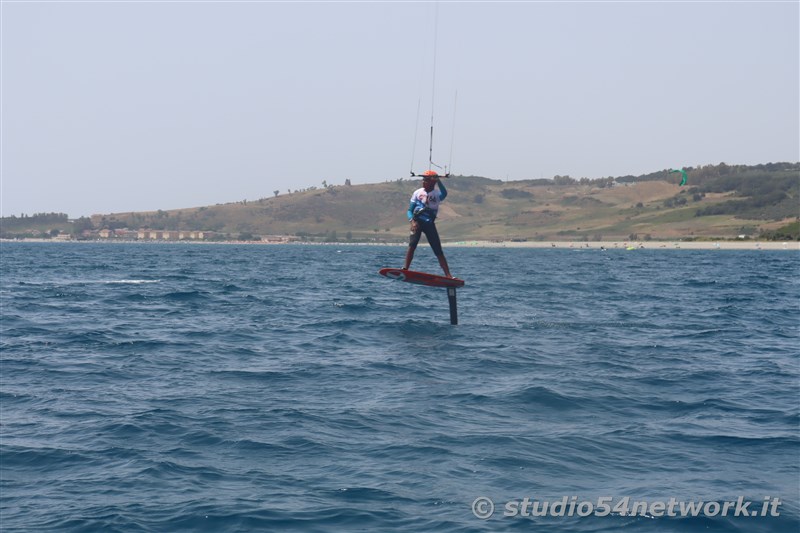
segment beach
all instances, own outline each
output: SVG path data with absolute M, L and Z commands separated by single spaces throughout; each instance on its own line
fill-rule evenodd
M 719 240 L 717 241 L 602 241 L 584 242 L 562 241 L 466 241 L 446 243 L 447 247 L 521 248 L 601 249 L 634 249 L 679 249 L 702 250 L 777 250 L 800 251 L 800 242 L 794 241 L 767 241 L 741 240 L 731 241 Z

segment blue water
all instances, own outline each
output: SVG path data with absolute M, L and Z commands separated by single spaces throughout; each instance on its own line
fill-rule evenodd
M 450 326 L 446 290 L 409 285 L 377 276 L 379 267 L 401 265 L 403 247 L 2 243 L 0 398 L 0 528 L 4 531 L 568 531 L 572 532 L 797 531 L 800 527 L 800 282 L 798 253 L 766 251 L 447 249 L 452 272 L 468 282 L 459 292 L 459 326 Z M 539 517 L 503 516 L 505 502 L 529 499 L 555 502 L 566 496 L 593 502 L 602 497 L 643 501 L 727 502 L 743 497 L 758 511 L 766 498 L 781 498 L 777 516 L 637 516 Z M 488 520 L 476 518 L 470 506 L 480 496 L 491 498 L 497 510 Z M 429 248 L 418 250 L 415 269 L 438 272 Z

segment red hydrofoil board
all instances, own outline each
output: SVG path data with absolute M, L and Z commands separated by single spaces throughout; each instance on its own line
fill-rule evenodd
M 466 281 L 456 278 L 452 278 L 421 272 L 406 270 L 395 268 L 384 268 L 379 271 L 379 274 L 388 278 L 416 284 L 435 287 L 463 287 Z

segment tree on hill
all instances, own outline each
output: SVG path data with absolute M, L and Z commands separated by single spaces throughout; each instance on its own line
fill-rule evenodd
M 68 222 L 68 215 L 63 213 L 36 213 L 30 216 L 23 214 L 19 217 L 13 215 L 8 217 L 4 217 L 0 218 L 0 226 L 4 231 L 8 231 L 23 228 L 29 228 L 33 226 L 67 224 Z
M 90 230 L 94 229 L 91 219 L 86 217 L 81 217 L 73 222 L 72 230 L 71 233 L 74 238 L 78 239 L 82 237 L 84 231 Z

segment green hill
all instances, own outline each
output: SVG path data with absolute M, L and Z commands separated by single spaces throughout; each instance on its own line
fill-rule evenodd
M 450 194 L 442 206 L 437 224 L 445 241 L 474 240 L 611 240 L 626 239 L 733 238 L 743 234 L 753 236 L 788 235 L 797 240 L 797 220 L 800 213 L 800 163 L 781 163 L 751 166 L 731 166 L 723 164 L 687 169 L 688 183 L 679 187 L 680 175 L 664 170 L 645 175 L 593 180 L 557 176 L 551 180 L 500 181 L 476 176 L 454 176 L 444 181 Z M 167 211 L 96 215 L 91 218 L 93 228 L 148 228 L 154 230 L 212 230 L 228 238 L 270 235 L 292 235 L 308 240 L 404 241 L 407 234 L 406 208 L 411 194 L 419 185 L 418 179 L 402 179 L 379 184 L 328 186 L 250 201 Z M 3 233 L 12 226 L 3 218 Z M 15 219 L 13 227 L 18 229 L 20 220 Z

